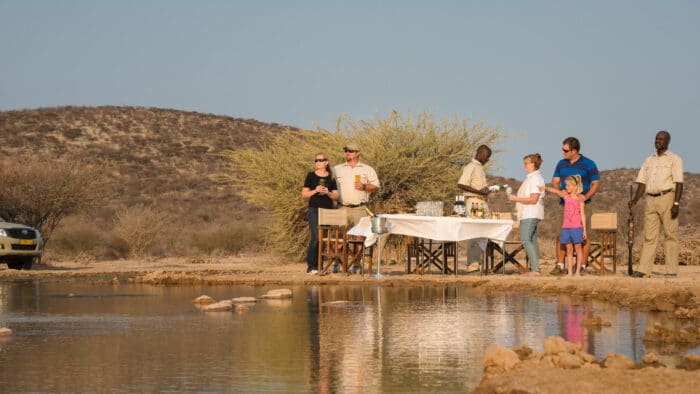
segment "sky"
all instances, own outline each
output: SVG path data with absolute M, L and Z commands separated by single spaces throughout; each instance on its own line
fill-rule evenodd
M 253 119 L 305 128 L 333 128 L 340 114 L 356 121 L 385 117 L 395 110 L 404 115 L 429 112 L 439 119 L 454 117 L 500 127 L 509 138 L 495 147 L 493 174 L 523 179 L 522 156 L 537 152 L 543 156 L 542 174 L 548 179 L 561 156 L 561 141 L 570 135 L 581 139 L 581 153 L 595 161 L 600 169 L 637 168 L 654 149 L 654 135 L 661 129 L 672 133 L 670 149 L 682 156 L 686 172 L 700 173 L 700 159 L 692 150 L 700 145 L 700 1 L 596 1 L 414 1 L 410 0 L 380 1 L 298 1 L 65 0 L 0 0 L 0 111 L 71 105 L 121 105 L 167 108 Z

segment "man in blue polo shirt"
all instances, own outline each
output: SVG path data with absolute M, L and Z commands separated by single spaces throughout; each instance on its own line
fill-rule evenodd
M 562 144 L 563 159 L 558 162 L 553 175 L 552 184 L 553 188 L 565 190 L 565 178 L 572 175 L 580 175 L 582 180 L 582 194 L 585 198 L 585 203 L 589 204 L 593 195 L 598 191 L 600 184 L 600 174 L 594 161 L 580 154 L 580 143 L 578 139 L 574 137 L 567 137 Z M 563 275 L 568 272 L 564 268 L 564 258 L 566 253 L 564 245 L 558 244 L 556 252 L 556 265 L 550 273 L 552 275 Z M 585 238 L 582 248 L 582 256 L 580 256 L 583 265 L 585 266 L 590 250 L 590 242 Z M 588 208 L 586 210 L 587 223 L 590 224 L 590 217 L 592 213 L 592 209 Z M 560 199 L 560 205 L 564 201 Z

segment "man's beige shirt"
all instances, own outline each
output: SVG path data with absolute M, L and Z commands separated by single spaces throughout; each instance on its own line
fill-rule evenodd
M 465 185 L 477 190 L 480 190 L 487 187 L 486 178 L 482 163 L 475 159 L 472 159 L 472 161 L 464 167 L 461 177 L 459 179 L 458 184 Z M 478 197 L 483 198 L 482 196 L 471 192 L 464 191 L 463 194 L 468 197 Z
M 380 184 L 375 170 L 369 165 L 359 162 L 354 168 L 346 163 L 338 164 L 333 168 L 336 179 L 339 196 L 339 203 L 347 205 L 356 205 L 368 202 L 369 198 L 369 193 L 362 190 L 358 190 L 354 188 L 355 176 L 359 174 L 361 183 L 371 184 L 379 188 Z
M 676 154 L 667 149 L 663 154 L 659 155 L 655 152 L 644 161 L 638 175 L 636 182 L 641 183 L 646 185 L 646 193 L 654 194 L 671 189 L 675 189 L 675 183 L 683 183 L 683 172 L 682 159 Z

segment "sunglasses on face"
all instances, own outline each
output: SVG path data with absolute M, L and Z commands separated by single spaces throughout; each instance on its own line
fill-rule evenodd
M 569 150 L 562 148 L 562 150 L 564 153 L 568 153 L 572 150 L 571 149 L 567 149 Z
M 347 153 L 356 153 L 360 151 L 356 150 L 345 149 L 344 152 Z
M 318 158 L 320 159 L 315 159 L 315 162 L 325 162 L 329 160 L 326 158 Z

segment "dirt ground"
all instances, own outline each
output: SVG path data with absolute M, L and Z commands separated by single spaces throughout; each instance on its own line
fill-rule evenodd
M 511 291 L 547 296 L 562 294 L 578 296 L 583 299 L 602 300 L 627 308 L 665 312 L 674 318 L 685 322 L 685 329 L 673 332 L 660 327 L 647 328 L 647 336 L 672 344 L 676 341 L 698 345 L 700 341 L 698 294 L 700 294 L 700 266 L 681 266 L 678 278 L 631 278 L 626 275 L 626 266 L 618 267 L 618 273 L 603 276 L 593 275 L 572 278 L 543 275 L 539 277 L 523 276 L 510 269 L 505 273 L 482 275 L 478 272 L 466 273 L 466 267 L 461 264 L 457 275 L 443 275 L 435 270 L 421 275 L 404 273 L 404 264 L 382 265 L 381 272 L 384 276 L 381 280 L 368 275 L 336 273 L 319 276 L 306 274 L 304 263 L 286 263 L 279 258 L 267 255 L 250 255 L 224 258 L 171 258 L 140 261 L 52 262 L 35 266 L 29 271 L 10 270 L 0 263 L 0 281 L 35 279 L 46 281 L 84 281 L 94 283 L 144 283 L 158 285 L 215 284 L 282 285 L 376 284 L 383 286 L 408 286 L 421 284 L 467 286 L 486 291 Z M 658 364 L 651 363 L 649 369 L 623 363 L 624 368 L 605 366 L 605 360 L 588 360 L 591 367 L 568 368 L 566 363 L 551 362 L 552 357 L 543 355 L 532 366 L 533 359 L 513 361 L 509 367 L 489 369 L 486 359 L 484 379 L 477 392 L 535 392 L 539 393 L 560 392 L 574 382 L 584 391 L 620 392 L 633 390 L 637 392 L 693 392 L 700 379 L 700 360 L 689 359 L 685 368 L 693 371 L 667 366 L 658 369 Z M 549 272 L 552 267 L 550 262 L 541 262 L 543 272 Z

